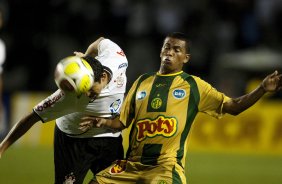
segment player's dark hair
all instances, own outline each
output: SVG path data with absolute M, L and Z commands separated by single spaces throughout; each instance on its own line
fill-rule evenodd
M 113 75 L 112 70 L 108 67 L 107 66 L 103 66 L 103 70 L 108 74 L 108 79 L 109 77 L 108 81 L 111 81 Z
M 168 37 L 178 39 L 184 41 L 185 41 L 186 51 L 188 53 L 190 53 L 190 42 L 188 38 L 184 33 L 178 32 L 174 32 L 167 34 L 166 38 Z
M 81 57 L 88 62 L 92 69 L 94 73 L 94 81 L 96 82 L 100 82 L 101 80 L 101 78 L 103 74 L 103 65 L 96 59 L 90 56 L 84 56 L 86 57 Z

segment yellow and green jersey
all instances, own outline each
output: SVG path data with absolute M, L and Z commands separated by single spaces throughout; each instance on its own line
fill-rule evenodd
M 149 74 L 144 74 L 137 79 L 131 88 L 121 109 L 120 121 L 127 127 L 132 124 L 129 140 L 129 147 L 127 155 L 127 160 L 139 162 L 143 164 L 152 165 L 161 164 L 169 161 L 177 163 L 184 167 L 187 143 L 189 131 L 194 120 L 198 112 L 203 112 L 218 118 L 222 115 L 222 104 L 230 98 L 219 92 L 209 84 L 198 77 L 190 75 L 182 71 L 178 73 L 167 75 L 161 75 L 157 73 Z

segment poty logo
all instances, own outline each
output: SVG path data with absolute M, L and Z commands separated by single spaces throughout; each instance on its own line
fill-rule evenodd
M 175 89 L 173 92 L 173 96 L 178 99 L 181 99 L 185 97 L 186 95 L 186 94 L 185 90 L 181 89 Z
M 175 134 L 175 133 L 177 129 L 177 119 L 172 117 L 168 117 L 160 116 L 154 120 L 146 119 L 138 121 L 136 125 L 137 125 L 137 131 L 138 129 L 137 137 L 137 141 L 141 141 L 145 139 L 147 137 L 154 137 L 159 135 L 162 136 L 166 137 L 170 137 Z

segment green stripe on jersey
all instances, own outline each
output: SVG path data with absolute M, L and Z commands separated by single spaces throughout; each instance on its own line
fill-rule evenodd
M 156 76 L 156 77 L 152 86 L 150 93 L 147 109 L 147 112 L 166 112 L 168 95 L 169 94 L 169 90 L 173 81 L 175 77 L 175 76 L 168 77 Z
M 184 155 L 184 151 L 185 141 L 187 137 L 190 130 L 192 124 L 198 112 L 198 108 L 200 97 L 198 89 L 197 84 L 193 77 L 185 73 L 184 73 L 180 75 L 184 80 L 188 82 L 190 86 L 190 90 L 189 101 L 187 112 L 187 118 L 184 130 L 182 133 L 180 141 L 180 146 L 178 151 L 177 154 L 178 163 L 182 166 L 181 161 L 182 160 Z
M 176 170 L 174 165 L 172 173 L 172 181 L 173 179 L 172 184 L 182 184 L 182 181 L 178 172 Z
M 159 158 L 162 147 L 162 144 L 145 144 L 143 147 L 142 157 L 141 158 L 141 162 L 142 164 L 151 165 L 157 165 L 158 159 Z
M 132 109 L 132 111 L 130 111 L 129 119 L 133 119 L 135 115 L 135 106 L 136 94 L 139 87 L 142 82 L 151 76 L 155 74 L 156 73 L 149 73 L 151 74 L 145 73 L 147 74 L 143 74 L 140 78 L 136 86 L 134 93 L 130 102 L 130 109 Z M 129 142 L 129 147 L 127 151 L 126 158 L 128 158 L 131 148 L 131 146 L 130 141 Z M 130 140 L 132 140 L 133 129 L 132 128 L 129 134 L 129 140 Z

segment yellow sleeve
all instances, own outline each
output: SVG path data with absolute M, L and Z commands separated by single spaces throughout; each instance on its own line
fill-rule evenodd
M 208 83 L 201 79 L 197 77 L 194 77 L 197 83 L 200 95 L 200 99 L 199 106 L 198 105 L 199 112 L 202 112 L 212 116 L 216 118 L 221 118 L 224 114 L 222 113 L 223 103 L 231 99 L 223 93 L 219 92 Z
M 131 123 L 134 119 L 135 115 L 135 99 L 137 87 L 138 81 L 140 80 L 141 76 L 133 83 L 133 84 L 130 89 L 125 99 L 121 108 L 120 115 L 120 120 L 125 127 L 129 127 Z

